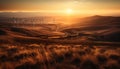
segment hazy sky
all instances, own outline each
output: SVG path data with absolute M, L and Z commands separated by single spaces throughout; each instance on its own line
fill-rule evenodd
M 113 14 L 114 13 L 118 14 L 120 11 L 120 0 L 0 0 L 0 11 L 31 11 L 46 12 L 58 12 L 65 11 L 63 10 L 70 8 L 68 9 L 72 9 L 74 12 L 78 13 L 77 12 L 81 13 L 85 12 L 84 13 L 86 12 L 93 13 L 97 12 L 95 13 L 107 13 L 105 12 Z

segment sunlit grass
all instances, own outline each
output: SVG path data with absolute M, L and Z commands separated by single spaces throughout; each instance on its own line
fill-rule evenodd
M 104 64 L 106 64 L 106 67 L 111 67 L 111 63 L 115 65 L 115 67 L 118 67 L 119 69 L 118 63 L 120 63 L 120 55 L 119 53 L 120 49 L 118 48 L 111 47 L 105 46 L 106 47 L 100 46 L 92 46 L 92 47 L 85 45 L 87 46 L 79 45 L 61 45 L 55 44 L 51 45 L 37 44 L 17 45 L 5 45 L 5 44 L 0 46 L 0 68 L 3 69 L 25 69 L 23 68 L 32 69 L 34 68 L 39 69 L 55 69 L 59 67 L 60 67 L 60 69 L 68 68 L 72 69 L 76 69 L 80 68 L 84 69 L 87 65 L 89 62 L 91 66 L 92 64 L 91 68 L 98 68 L 95 66 L 101 67 L 99 68 L 104 68 Z M 110 53 L 111 50 L 114 53 Z

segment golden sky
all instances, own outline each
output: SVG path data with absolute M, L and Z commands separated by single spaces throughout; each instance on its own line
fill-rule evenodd
M 44 12 L 49 13 L 47 12 L 52 13 L 64 13 L 65 11 L 69 11 L 66 9 L 71 9 L 74 14 L 94 14 L 94 13 L 98 14 L 96 13 L 101 14 L 114 14 L 116 15 L 120 13 L 120 0 L 0 0 L 0 11 L 4 12 L 5 11 L 10 12 L 14 11 L 23 12 L 27 11 L 32 12 Z

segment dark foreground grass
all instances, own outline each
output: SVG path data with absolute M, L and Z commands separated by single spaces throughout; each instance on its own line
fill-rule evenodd
M 3 44 L 1 45 L 0 46 L 0 69 L 120 69 L 120 47 L 108 46 L 100 46 L 78 45 L 70 45 L 53 44 L 49 45 L 41 44 L 33 44 L 19 45 L 15 45 Z

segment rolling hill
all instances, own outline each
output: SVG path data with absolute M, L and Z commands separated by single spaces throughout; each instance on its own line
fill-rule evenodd
M 87 33 L 88 34 L 94 38 L 94 39 L 91 40 L 100 41 L 111 41 L 115 42 L 113 41 L 117 42 L 115 41 L 119 42 L 120 40 L 120 35 L 119 37 L 120 31 L 120 17 L 105 16 L 101 16 L 95 15 L 97 16 L 85 17 L 87 18 L 82 18 L 75 20 L 78 22 L 74 24 L 73 23 L 72 27 L 69 27 L 63 30 L 62 31 L 62 32 L 66 32 L 66 33 L 74 35 L 72 34 L 79 34 L 75 36 L 79 36 L 80 34 L 78 33 L 81 33 L 85 35 L 85 37 Z
M 5 23 L 0 23 L 0 42 L 3 43 L 17 43 L 26 41 L 26 43 L 29 42 L 37 42 L 37 43 L 41 42 L 45 42 L 49 43 L 53 42 L 58 43 L 81 43 L 81 41 L 86 41 L 84 42 L 90 41 L 94 41 L 111 42 L 120 42 L 120 17 L 104 16 L 100 16 L 96 15 L 98 16 L 93 16 L 89 17 L 81 18 L 76 19 L 76 23 L 72 24 L 71 26 L 67 26 L 64 28 L 59 25 L 55 24 L 34 24 L 36 25 L 31 24 L 27 24 Z M 57 30 L 57 28 L 59 29 L 61 30 Z

